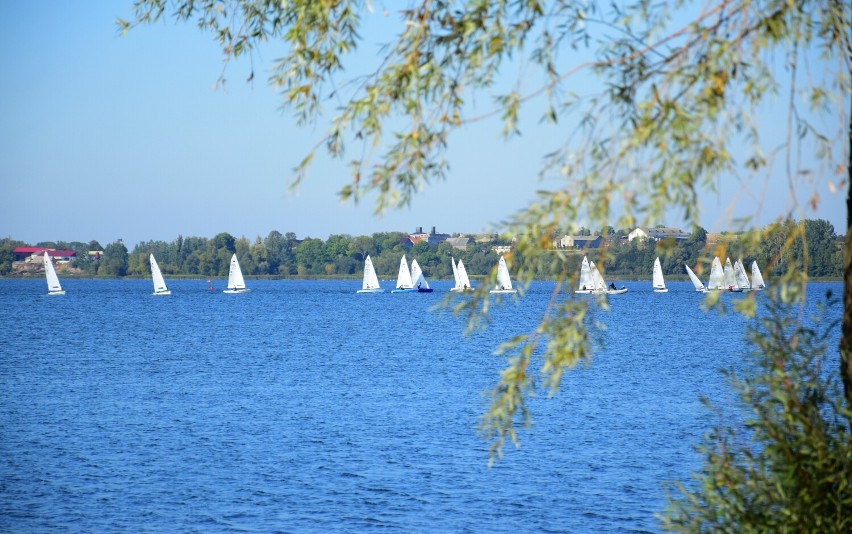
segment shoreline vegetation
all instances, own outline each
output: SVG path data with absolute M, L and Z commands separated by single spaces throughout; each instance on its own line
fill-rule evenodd
M 75 251 L 76 257 L 67 262 L 56 262 L 57 271 L 63 278 L 98 279 L 150 279 L 149 254 L 155 256 L 164 275 L 170 279 L 197 279 L 202 280 L 227 278 L 231 255 L 237 254 L 245 278 L 259 280 L 361 280 L 365 258 L 370 255 L 380 280 L 395 280 L 402 254 L 416 260 L 430 280 L 453 280 L 450 257 L 463 261 L 472 280 L 481 280 L 489 275 L 503 254 L 514 270 L 522 266 L 534 272 L 534 280 L 557 280 L 563 265 L 559 257 L 566 257 L 569 271 L 579 273 L 582 257 L 586 255 L 604 269 L 608 278 L 621 281 L 650 281 L 654 258 L 660 258 L 664 275 L 671 281 L 688 281 L 683 266 L 688 263 L 700 277 L 706 277 L 713 257 L 743 259 L 747 264 L 756 259 L 767 279 L 778 278 L 792 268 L 806 272 L 810 281 L 842 281 L 844 236 L 838 236 L 828 221 L 811 219 L 798 222 L 789 220 L 747 233 L 708 234 L 702 227 L 695 227 L 688 238 L 677 241 L 671 238 L 660 241 L 626 238 L 630 230 L 609 228 L 596 232 L 580 229 L 577 236 L 600 236 L 604 246 L 599 248 L 561 248 L 556 246 L 564 231 L 541 241 L 551 244 L 552 257 L 538 257 L 533 265 L 513 247 L 513 236 L 492 234 L 469 236 L 463 249 L 444 240 L 437 243 L 402 232 L 375 233 L 370 236 L 332 235 L 325 240 L 311 238 L 297 239 L 295 234 L 272 231 L 264 238 L 258 236 L 252 241 L 223 232 L 211 238 L 178 236 L 173 242 L 157 241 L 139 242 L 130 252 L 120 239 L 103 247 L 97 242 L 41 242 L 33 245 L 8 237 L 0 241 L 0 278 L 23 278 L 44 276 L 41 262 L 16 261 L 14 250 L 19 247 L 44 247 L 50 249 Z M 805 243 L 797 237 L 800 224 L 804 227 Z

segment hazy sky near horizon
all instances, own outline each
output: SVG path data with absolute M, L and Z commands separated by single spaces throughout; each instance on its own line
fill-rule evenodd
M 213 87 L 223 68 L 219 46 L 191 23 L 163 23 L 136 29 L 123 37 L 117 33 L 116 17 L 130 18 L 131 1 L 66 2 L 53 0 L 44 2 L 0 2 L 0 196 L 5 202 L 0 214 L 0 234 L 34 244 L 41 241 L 99 241 L 103 246 L 120 238 L 131 248 L 141 240 L 173 240 L 179 235 L 209 237 L 223 231 L 253 239 L 274 230 L 323 239 L 334 233 L 365 234 L 381 231 L 413 231 L 417 226 L 436 227 L 439 232 L 478 232 L 493 229 L 536 197 L 536 191 L 549 186 L 537 177 L 543 155 L 553 148 L 553 131 L 539 131 L 534 117 L 524 121 L 522 138 L 502 141 L 497 124 L 487 122 L 462 130 L 451 137 L 449 180 L 431 185 L 415 198 L 411 206 L 375 216 L 371 198 L 356 205 L 340 203 L 337 193 L 349 178 L 345 165 L 320 158 L 296 192 L 287 190 L 291 171 L 321 137 L 321 128 L 299 128 L 290 116 L 279 109 L 280 98 L 264 79 L 276 55 L 262 49 L 255 58 L 255 82 L 243 83 L 250 68 L 247 60 L 228 65 L 226 89 Z M 722 191 L 738 190 L 736 202 L 716 193 L 701 197 L 702 225 L 710 231 L 732 229 L 734 218 L 753 215 L 757 204 L 762 206 L 755 223 L 765 224 L 790 209 L 786 178 L 780 172 L 776 184 L 719 183 Z M 797 217 L 828 219 L 839 233 L 845 229 L 844 194 L 830 192 L 827 179 L 817 177 L 799 196 L 802 203 L 816 191 L 822 200 L 816 211 L 797 211 Z M 660 223 L 683 226 L 675 216 Z M 363 53 L 375 54 L 367 45 Z

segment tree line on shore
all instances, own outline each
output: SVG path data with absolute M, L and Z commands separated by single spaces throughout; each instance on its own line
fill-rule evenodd
M 316 238 L 297 239 L 295 234 L 272 231 L 265 238 L 257 237 L 252 241 L 223 232 L 211 238 L 178 236 L 174 241 L 147 241 L 136 244 L 130 252 L 120 239 L 102 248 L 98 242 L 39 242 L 35 246 L 77 251 L 77 258 L 70 263 L 86 275 L 107 277 L 144 276 L 150 273 L 148 255 L 154 254 L 165 275 L 227 277 L 231 255 L 237 253 L 244 275 L 276 277 L 360 276 L 366 256 L 370 255 L 379 277 L 395 278 L 401 257 L 404 253 L 411 259 L 416 258 L 427 277 L 436 279 L 453 277 L 449 257 L 464 261 L 468 273 L 473 276 L 486 275 L 498 262 L 500 255 L 494 248 L 511 243 L 511 238 L 495 236 L 489 239 L 470 240 L 465 250 L 455 249 L 448 241 L 435 245 L 422 242 L 411 244 L 405 232 L 383 232 L 365 236 L 334 234 L 324 241 Z M 576 251 L 569 249 L 554 250 L 551 260 L 539 258 L 534 266 L 538 278 L 546 279 L 558 276 L 561 267 L 556 254 L 568 252 L 568 266 L 578 271 L 584 254 L 605 267 L 608 277 L 648 278 L 655 258 L 660 256 L 664 274 L 683 276 L 685 263 L 702 272 L 709 272 L 709 261 L 719 253 L 748 262 L 756 260 L 767 277 L 779 276 L 791 268 L 802 269 L 806 264 L 809 277 L 841 277 L 843 261 L 842 240 L 826 220 L 787 221 L 764 227 L 751 235 L 723 233 L 716 243 L 708 243 L 706 230 L 698 226 L 684 242 L 620 239 L 628 233 L 613 229 L 603 232 L 608 244 L 607 248 Z M 0 275 L 13 273 L 14 247 L 32 246 L 8 237 L 0 241 Z M 515 266 L 525 265 L 526 258 L 514 253 L 511 259 Z M 804 242 L 794 231 L 798 224 L 804 225 Z M 101 255 L 90 255 L 88 251 L 102 251 Z

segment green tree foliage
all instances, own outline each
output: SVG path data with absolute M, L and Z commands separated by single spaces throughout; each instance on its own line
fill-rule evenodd
M 852 440 L 849 413 L 842 405 L 841 385 L 835 372 L 828 373 L 825 366 L 830 332 L 838 328 L 838 319 L 820 314 L 809 324 L 802 324 L 799 306 L 781 305 L 778 300 L 769 300 L 763 318 L 748 329 L 753 352 L 747 362 L 759 370 L 755 374 L 729 373 L 750 417 L 746 422 L 747 433 L 730 426 L 717 427 L 708 437 L 701 450 L 706 459 L 703 471 L 697 477 L 700 489 L 688 490 L 680 484 L 679 494 L 671 497 L 665 525 L 672 530 L 695 532 L 852 532 Z
M 100 261 L 99 274 L 112 277 L 121 277 L 127 274 L 129 265 L 128 256 L 128 251 L 125 245 L 120 240 L 108 245 L 104 250 L 104 254 Z

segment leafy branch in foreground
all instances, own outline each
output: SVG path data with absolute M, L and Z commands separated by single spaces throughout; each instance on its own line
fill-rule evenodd
M 838 328 L 838 320 L 819 314 L 803 325 L 798 305 L 791 306 L 776 295 L 767 301 L 760 319 L 749 326 L 748 337 L 752 352 L 748 361 L 756 370 L 744 374 L 728 373 L 750 416 L 742 427 L 721 426 L 709 433 L 701 449 L 706 463 L 697 478 L 698 488 L 692 489 L 678 483 L 679 495 L 670 497 L 669 508 L 662 520 L 669 530 L 696 532 L 714 531 L 733 532 L 848 532 L 852 529 L 852 435 L 850 411 L 843 406 L 838 376 L 825 366 L 831 332 Z

